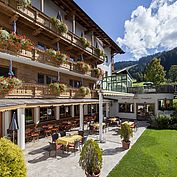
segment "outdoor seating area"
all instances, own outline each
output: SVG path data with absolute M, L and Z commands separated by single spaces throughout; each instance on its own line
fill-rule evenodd
M 39 139 L 39 141 L 32 142 L 28 142 L 26 145 L 25 153 L 27 164 L 28 172 L 28 176 L 30 177 L 34 175 L 50 176 L 49 171 L 53 170 L 52 171 L 52 175 L 58 176 L 56 174 L 60 173 L 64 176 L 84 176 L 84 173 L 78 164 L 78 159 L 83 145 L 85 141 L 91 138 L 98 142 L 102 150 L 103 154 L 103 159 L 104 163 L 101 177 L 102 176 L 107 176 L 114 166 L 114 164 L 117 164 L 117 160 L 121 159 L 125 152 L 122 148 L 121 139 L 117 130 L 118 126 L 117 124 L 109 125 L 109 130 L 103 132 L 103 137 L 105 141 L 104 143 L 99 143 L 99 139 L 98 132 L 94 132 L 89 135 L 89 127 L 87 130 L 87 125 L 85 122 L 84 127 L 84 131 L 80 131 L 78 127 L 74 128 L 69 131 L 64 131 L 60 133 L 55 133 L 51 136 Z M 133 129 L 134 135 L 131 139 L 131 146 L 138 139 L 141 134 L 145 129 L 144 125 L 141 124 L 144 122 L 138 122 L 136 126 L 138 127 L 135 132 Z M 117 119 L 116 120 L 122 123 L 129 123 L 134 130 L 133 124 L 136 124 L 132 121 L 126 121 Z M 98 124 L 96 121 L 90 124 L 92 125 L 90 126 Z M 106 125 L 105 121 L 102 125 Z M 112 119 L 111 117 L 107 119 Z

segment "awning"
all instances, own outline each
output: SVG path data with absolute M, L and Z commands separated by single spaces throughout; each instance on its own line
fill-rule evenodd
M 107 91 L 102 91 L 103 96 L 118 96 L 125 97 L 123 96 L 128 97 L 134 97 L 134 94 L 130 93 L 121 92 Z
M 0 99 L 0 112 L 9 111 L 7 110 L 12 110 L 20 108 L 27 108 L 42 107 L 59 106 L 79 105 L 82 104 L 86 105 L 89 104 L 99 104 L 99 100 L 97 99 Z M 104 100 L 104 103 L 111 102 L 108 100 Z

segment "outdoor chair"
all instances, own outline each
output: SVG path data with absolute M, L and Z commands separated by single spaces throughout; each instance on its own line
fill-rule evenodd
M 80 143 L 80 142 L 81 141 L 77 140 L 72 144 L 68 144 L 67 149 L 68 153 L 70 149 L 74 151 L 74 155 L 75 154 L 77 149 L 81 150 Z
M 56 141 L 59 137 L 58 133 L 54 133 L 53 135 L 52 133 L 52 142 L 56 142 Z
M 50 156 L 52 151 L 55 151 L 55 158 L 57 154 L 58 149 L 59 150 L 61 150 L 62 146 L 61 144 L 57 144 L 54 142 L 50 143 L 52 142 L 49 142 L 50 146 L 49 151 L 49 158 Z
M 27 128 L 25 131 L 25 138 L 27 142 L 30 141 L 31 137 L 32 129 L 31 128 Z
M 38 132 L 34 132 L 34 130 L 31 134 L 31 136 L 34 142 L 36 141 L 34 140 L 39 140 L 39 133 Z
M 80 145 L 82 145 L 82 147 L 87 140 L 88 138 L 88 136 L 83 136 L 82 140 L 80 141 Z

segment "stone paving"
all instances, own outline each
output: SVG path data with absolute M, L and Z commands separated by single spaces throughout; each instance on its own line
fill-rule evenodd
M 49 147 L 49 143 L 47 142 L 51 141 L 51 140 L 50 136 L 49 138 L 45 138 L 41 139 L 37 142 L 33 143 L 35 142 L 27 143 L 26 146 L 25 154 L 27 165 L 28 173 L 28 177 L 85 177 L 84 171 L 81 169 L 78 163 L 79 159 L 79 152 L 76 152 L 76 154 L 72 153 L 66 153 L 58 152 L 57 157 L 49 157 L 48 149 Z M 121 148 L 122 146 L 120 137 L 117 132 L 117 128 L 115 127 L 110 127 L 108 132 L 104 133 L 104 135 L 105 143 L 99 143 L 99 144 L 103 151 L 103 167 L 101 171 L 101 177 L 106 177 L 109 173 L 119 162 L 122 158 L 128 151 L 129 150 L 124 150 Z M 139 138 L 146 128 L 147 124 L 143 122 L 139 122 L 138 128 L 137 131 L 134 131 L 134 135 L 131 139 L 131 146 L 135 143 L 138 138 Z M 90 137 L 96 140 L 98 139 L 98 135 L 91 135 L 88 137 Z

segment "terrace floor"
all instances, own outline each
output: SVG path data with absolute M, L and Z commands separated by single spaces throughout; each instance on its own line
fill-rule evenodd
M 79 159 L 79 151 L 75 153 L 77 154 L 71 153 L 66 153 L 58 152 L 57 157 L 53 156 L 54 157 L 49 157 L 49 151 L 48 153 L 49 143 L 47 142 L 51 141 L 51 140 L 50 136 L 49 138 L 44 138 L 34 143 L 34 142 L 27 143 L 26 146 L 25 154 L 27 165 L 28 173 L 28 177 L 55 177 L 53 176 L 60 177 L 76 177 L 80 176 L 81 177 L 85 177 L 84 171 L 81 169 L 78 163 Z M 105 143 L 99 143 L 99 144 L 103 151 L 103 167 L 101 173 L 101 177 L 106 177 L 109 173 L 117 164 L 127 152 L 129 150 L 124 150 L 121 148 L 122 146 L 120 137 L 116 130 L 118 129 L 115 127 L 109 127 L 109 130 L 105 133 L 104 134 Z M 144 131 L 146 129 L 147 123 L 143 122 L 139 122 L 137 131 L 134 131 L 134 135 L 132 139 L 131 140 L 131 147 L 141 135 Z M 98 135 L 89 135 L 89 138 L 94 138 L 92 139 L 98 140 Z

